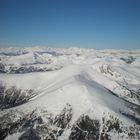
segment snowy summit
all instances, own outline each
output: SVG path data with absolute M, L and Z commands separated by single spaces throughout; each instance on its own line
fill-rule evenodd
M 0 140 L 129 140 L 136 140 L 140 139 L 140 50 L 131 51 L 121 50 L 101 50 L 78 48 L 42 48 L 37 47 L 33 48 L 0 48 Z

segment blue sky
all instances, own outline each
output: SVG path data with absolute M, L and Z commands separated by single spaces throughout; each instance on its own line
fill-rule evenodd
M 100 49 L 110 48 L 125 49 L 135 49 L 140 48 L 140 0 L 0 0 L 0 47 L 7 47 L 12 46 L 21 47 L 41 45 L 41 46 L 58 47 L 84 47 Z

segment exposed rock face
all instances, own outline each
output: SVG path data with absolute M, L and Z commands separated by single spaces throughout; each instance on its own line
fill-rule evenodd
M 12 66 L 8 67 L 8 68 L 7 72 L 5 69 L 4 72 L 7 73 L 16 74 L 20 73 L 24 73 L 39 72 L 52 71 L 57 70 L 63 68 L 60 66 L 56 66 L 52 68 L 44 67 L 46 66 L 42 67 L 32 66 L 25 66 L 27 65 L 18 67 Z
M 0 118 L 0 139 L 3 140 L 7 137 L 5 136 L 11 135 L 18 132 L 22 132 L 23 133 L 20 137 L 19 140 L 37 140 L 41 139 L 48 140 L 56 140 L 64 131 L 71 120 L 72 114 L 72 109 L 70 105 L 68 104 L 62 111 L 62 112 L 55 117 L 51 116 L 52 115 L 47 112 L 40 112 L 41 114 L 42 115 L 38 114 L 36 110 L 34 110 L 31 112 L 27 114 L 25 114 L 21 112 L 14 110 L 16 111 L 11 111 L 2 115 Z M 48 121 L 46 121 L 42 120 L 44 119 Z M 13 119 L 16 118 L 15 120 Z
M 70 140 L 98 140 L 99 138 L 99 133 L 100 125 L 98 120 L 93 120 L 89 118 L 90 117 L 86 115 L 84 116 L 85 115 L 81 116 L 71 129 L 71 133 L 69 139 Z
M 53 68 L 50 68 L 46 66 L 41 67 L 33 65 L 23 65 L 18 67 L 14 66 L 5 66 L 4 64 L 0 63 L 0 73 L 5 73 L 14 74 L 25 73 L 38 72 L 42 72 L 51 71 L 58 70 L 62 68 L 62 66 L 56 66 L 58 65 L 51 67 Z
M 38 135 L 40 134 L 34 129 L 32 128 L 28 130 L 24 133 L 23 133 L 19 139 L 20 140 L 39 140 L 42 138 Z
M 66 106 L 59 115 L 56 116 L 54 120 L 54 124 L 58 127 L 62 128 L 62 129 L 66 128 L 67 124 L 68 125 L 72 118 L 72 108 L 68 103 Z
M 5 65 L 1 63 L 0 64 L 0 73 L 5 73 Z
M 10 87 L 5 86 L 7 85 L 0 84 L 0 109 L 4 109 L 9 108 L 22 104 L 26 102 L 30 99 L 35 96 L 35 92 L 34 91 L 30 89 L 29 91 L 29 89 L 25 90 L 18 89 L 14 86 Z
M 140 127 L 136 126 L 137 125 L 129 127 L 125 126 L 124 126 L 122 122 L 117 118 L 111 115 L 107 117 L 104 113 L 104 118 L 103 116 L 101 123 L 99 120 L 90 118 L 89 116 L 85 114 L 79 117 L 79 119 L 73 124 L 71 124 L 72 116 L 72 109 L 71 105 L 67 104 L 65 108 L 61 111 L 61 113 L 56 116 L 55 116 L 44 110 L 33 110 L 33 111 L 26 114 L 22 112 L 20 112 L 16 110 L 12 110 L 8 112 L 6 112 L 0 115 L 0 139 L 3 140 L 8 136 L 11 135 L 18 133 L 21 133 L 20 137 L 19 135 L 19 140 L 56 140 L 61 139 L 61 137 L 65 132 L 69 130 L 70 132 L 69 137 L 66 139 L 71 140 L 112 140 L 113 136 L 113 135 L 120 139 L 131 139 L 136 140 L 140 138 Z
M 126 58 L 121 57 L 120 59 L 124 61 L 128 64 L 130 64 L 134 62 L 136 58 L 132 57 L 134 56 L 128 56 L 130 57 Z

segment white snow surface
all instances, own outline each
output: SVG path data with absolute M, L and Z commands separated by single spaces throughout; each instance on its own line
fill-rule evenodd
M 73 117 L 72 122 L 76 121 L 80 115 L 85 113 L 90 115 L 91 117 L 100 119 L 101 120 L 103 113 L 108 113 L 112 114 L 116 116 L 126 124 L 132 124 L 134 123 L 119 113 L 120 112 L 132 113 L 126 104 L 128 101 L 140 106 L 140 100 L 133 98 L 129 97 L 130 91 L 124 87 L 131 89 L 135 89 L 140 91 L 140 50 L 135 51 L 115 50 L 97 50 L 93 49 L 71 48 L 66 49 L 66 48 L 37 48 L 24 48 L 22 49 L 14 48 L 0 48 L 0 62 L 6 66 L 16 66 L 20 67 L 22 65 L 36 65 L 40 64 L 44 66 L 48 66 L 51 65 L 51 67 L 58 65 L 64 67 L 54 71 L 40 72 L 22 73 L 18 74 L 2 73 L 0 75 L 0 81 L 4 83 L 9 86 L 17 85 L 15 86 L 22 89 L 34 89 L 38 94 L 28 102 L 19 106 L 13 108 L 17 109 L 27 111 L 27 112 L 35 108 L 45 108 L 49 111 L 54 114 L 58 114 L 62 110 L 64 106 L 68 103 L 73 106 Z M 119 58 L 129 58 L 131 55 L 135 60 L 129 64 Z

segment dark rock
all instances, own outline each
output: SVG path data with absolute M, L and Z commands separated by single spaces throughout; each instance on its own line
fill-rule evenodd
M 124 61 L 128 64 L 130 64 L 134 62 L 136 58 L 132 57 L 134 56 L 128 56 L 130 57 L 126 58 L 121 57 L 120 59 Z
M 93 120 L 88 117 L 90 116 L 85 115 L 87 116 L 84 116 L 80 117 L 78 121 L 76 123 L 72 128 L 71 131 L 72 131 L 70 135 L 69 140 L 98 140 L 99 138 L 99 133 L 100 125 L 98 120 Z
M 31 129 L 28 130 L 20 136 L 19 140 L 40 140 L 41 138 L 39 135 L 39 134 L 36 130 L 31 128 Z
M 0 73 L 5 73 L 6 72 L 5 69 L 5 65 L 1 63 L 0 64 Z
M 72 117 L 72 109 L 71 105 L 67 104 L 67 106 L 63 109 L 61 113 L 55 117 L 54 122 L 55 125 L 59 127 L 65 129 L 63 128 L 67 128 L 66 127 L 70 121 Z

